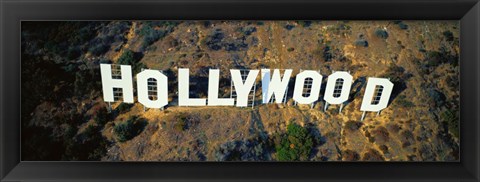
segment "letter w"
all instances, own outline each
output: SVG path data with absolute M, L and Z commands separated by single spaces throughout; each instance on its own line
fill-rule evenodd
M 292 69 L 286 69 L 284 72 L 283 78 L 280 77 L 280 70 L 278 69 L 274 69 L 274 71 L 271 81 L 270 78 L 270 69 L 262 69 L 261 71 L 262 83 L 262 89 L 263 103 L 265 104 L 269 102 L 273 94 L 274 96 L 275 94 L 275 99 L 276 103 L 282 103 L 283 98 L 286 93 L 287 87 L 291 77 Z

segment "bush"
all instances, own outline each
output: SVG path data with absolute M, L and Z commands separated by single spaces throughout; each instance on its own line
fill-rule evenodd
M 89 50 L 93 55 L 98 56 L 102 54 L 107 52 L 109 50 L 110 46 L 108 45 L 102 44 L 104 43 L 100 43 L 95 45 L 94 46 L 89 48 Z
M 296 26 L 292 25 L 287 25 L 285 27 L 287 30 L 291 30 Z
M 345 161 L 358 161 L 360 159 L 360 155 L 356 152 L 352 150 L 348 149 L 346 150 L 342 153 L 342 160 Z
M 347 121 L 345 124 L 345 129 L 349 130 L 350 131 L 356 131 L 360 128 L 361 128 L 363 124 L 361 122 L 351 121 Z
M 136 116 L 132 116 L 127 120 L 115 126 L 114 127 L 114 133 L 116 137 L 119 142 L 124 142 L 129 140 L 133 138 L 142 132 L 147 123 L 146 121 L 142 119 L 138 119 Z
M 405 130 L 400 133 L 400 138 L 399 136 L 401 143 L 402 141 L 402 148 L 405 148 L 412 145 L 415 141 L 413 133 L 411 131 Z
M 303 27 L 309 27 L 312 23 L 312 21 L 297 21 L 297 23 Z
M 452 32 L 450 31 L 447 31 L 443 32 L 443 34 L 444 35 L 446 40 L 450 42 L 454 40 L 454 37 Z
M 368 45 L 368 41 L 361 39 L 360 40 L 356 40 L 354 43 L 355 46 L 364 47 L 368 47 L 369 43 Z
M 76 72 L 75 75 L 74 87 L 74 91 L 75 95 L 84 95 L 84 91 L 86 90 L 86 85 L 88 81 L 86 77 L 83 73 L 84 72 Z
M 222 31 L 221 29 L 216 29 L 209 35 L 203 40 L 208 48 L 212 50 L 218 51 L 222 49 L 223 48 L 227 51 L 234 51 L 245 50 L 248 46 L 249 45 L 245 43 L 246 35 L 243 36 L 233 40 L 227 39 L 225 39 L 225 35 Z M 252 33 L 253 30 L 248 30 L 247 34 L 248 33 Z M 241 31 L 245 31 L 242 28 Z M 256 27 L 254 30 L 256 31 Z
M 389 154 L 389 149 L 386 145 L 383 145 L 379 146 L 380 150 L 384 153 L 382 154 Z
M 252 27 L 251 26 L 247 27 L 243 27 L 239 30 L 245 35 L 248 36 L 257 31 L 256 27 Z
M 67 53 L 67 59 L 72 60 L 78 58 L 81 54 L 80 50 L 77 48 L 73 47 L 69 47 Z
M 208 47 L 213 50 L 217 51 L 221 49 L 222 49 L 222 41 L 224 37 L 224 33 L 217 29 L 210 35 L 205 39 L 207 47 Z
M 386 127 L 390 132 L 397 133 L 401 130 L 401 128 L 398 124 L 392 123 L 387 123 Z
M 447 52 L 445 49 L 441 49 L 438 51 L 429 51 L 425 53 L 426 58 L 421 62 L 422 70 L 423 71 L 427 74 L 431 73 L 435 67 L 439 66 L 439 65 L 448 63 L 454 66 L 454 67 L 458 66 L 459 60 L 459 55 L 451 52 Z
M 174 125 L 174 130 L 178 132 L 181 132 L 186 130 L 187 128 L 187 123 L 186 119 L 187 121 L 186 115 L 182 113 L 182 115 L 181 113 L 179 117 L 178 115 Z
M 436 154 L 435 152 L 430 145 L 431 144 L 424 143 L 420 145 L 418 149 L 418 153 L 423 161 L 435 161 L 436 159 Z
M 405 95 L 401 95 L 397 98 L 399 98 L 397 102 L 398 104 L 399 105 L 403 107 L 414 107 L 415 105 L 414 103 L 408 100 L 407 100 Z
M 408 29 L 408 25 L 402 22 L 398 24 L 399 28 L 403 30 L 404 30 Z
M 404 30 L 408 29 L 408 24 L 407 26 L 404 22 L 400 21 L 393 21 L 395 22 L 393 23 L 398 25 L 400 29 Z
M 202 119 L 200 118 L 198 114 L 192 114 L 180 113 L 174 117 L 177 119 L 174 121 L 173 128 L 174 130 L 179 132 L 184 131 L 190 128 L 190 127 L 194 127 L 199 124 L 199 123 Z
M 96 107 L 93 114 L 94 114 L 94 121 L 99 125 L 103 125 L 107 123 L 109 119 L 109 115 L 107 109 L 105 107 L 99 106 L 100 107 Z
M 388 142 L 390 138 L 389 135 L 389 133 L 385 127 L 381 126 L 376 129 L 372 131 L 372 136 L 373 134 L 374 140 L 375 142 L 380 143 Z
M 459 114 L 458 110 L 447 110 L 441 114 L 441 118 L 442 118 L 444 124 L 446 124 L 448 128 L 448 131 L 454 136 L 458 138 L 459 136 L 460 129 L 459 128 L 459 119 L 458 114 Z
M 387 31 L 383 29 L 376 29 L 375 31 L 375 35 L 380 38 L 385 39 L 389 38 L 387 37 L 389 36 Z
M 267 161 L 271 160 L 270 151 L 271 145 L 266 135 L 260 135 L 251 139 L 241 140 L 237 140 L 228 142 L 220 145 L 215 151 L 215 160 L 220 161 Z
M 133 108 L 133 105 L 131 104 L 126 103 L 122 103 L 115 109 L 120 113 L 124 113 L 128 111 L 132 106 Z
M 178 22 L 172 21 L 147 21 L 146 23 L 145 21 L 138 35 L 143 36 L 143 40 L 142 49 L 146 48 L 155 42 L 166 36 L 168 33 L 172 32 L 174 27 L 178 24 Z M 154 27 L 159 27 L 159 29 L 155 29 Z
M 369 149 L 366 153 L 365 152 L 362 158 L 363 161 L 383 161 L 385 160 L 383 156 L 377 151 L 373 149 Z
M 333 58 L 333 56 L 330 46 L 326 45 L 323 49 L 323 57 L 326 62 L 328 62 L 332 60 Z
M 428 91 L 428 95 L 432 98 L 433 102 L 433 104 L 437 107 L 443 106 L 446 102 L 446 98 L 445 94 L 438 90 L 434 89 L 429 89 Z
M 290 123 L 287 127 L 287 133 L 282 136 L 277 136 L 275 143 L 275 148 L 277 153 L 277 157 L 279 161 L 304 161 L 308 159 L 312 151 L 313 147 L 313 137 L 309 134 L 307 129 L 300 126 L 294 123 Z
M 126 50 L 119 58 L 118 60 L 118 64 L 125 65 L 133 65 L 135 62 L 134 52 L 130 50 Z

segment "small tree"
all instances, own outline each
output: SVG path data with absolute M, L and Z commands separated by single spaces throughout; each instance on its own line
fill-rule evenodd
M 307 129 L 300 126 L 294 123 L 292 123 L 287 126 L 287 133 L 282 136 L 277 137 L 275 144 L 277 155 L 278 160 L 283 161 L 297 161 L 301 160 L 303 161 L 308 159 L 311 153 L 313 146 L 313 137 L 309 134 Z
M 460 134 L 459 119 L 459 114 L 458 110 L 447 110 L 441 114 L 441 119 L 444 121 L 442 122 L 448 126 L 448 131 L 454 136 L 458 138 L 459 138 Z
M 129 140 L 133 137 L 131 133 L 131 130 L 133 130 L 133 118 L 129 118 L 128 120 L 119 124 L 114 127 L 114 131 L 118 141 L 120 142 L 124 142 Z
M 97 106 L 99 107 L 94 108 L 94 121 L 99 125 L 103 125 L 107 123 L 108 122 L 109 116 L 108 112 L 106 108 L 101 106 Z
M 379 29 L 381 28 L 375 30 L 375 35 L 380 38 L 385 39 L 387 39 L 389 36 L 387 31 L 383 29 Z
M 120 103 L 116 109 L 119 113 L 124 113 L 128 112 L 131 107 L 133 107 L 133 104 L 123 103 L 122 101 L 121 105 Z
M 145 127 L 147 123 L 144 119 L 139 119 L 135 116 L 133 116 L 131 117 L 125 121 L 119 124 L 114 127 L 114 132 L 119 142 L 124 142 L 129 140 L 133 138 L 142 132 Z
M 126 50 L 126 51 L 122 53 L 123 54 L 119 57 L 118 62 L 118 64 L 125 65 L 134 65 L 135 62 L 134 55 L 133 51 L 129 50 Z

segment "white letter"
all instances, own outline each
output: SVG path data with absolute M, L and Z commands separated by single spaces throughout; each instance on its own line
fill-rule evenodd
M 322 75 L 321 75 L 316 71 L 311 70 L 307 70 L 298 74 L 296 77 L 295 85 L 294 90 L 293 99 L 300 104 L 310 104 L 318 100 L 321 85 L 322 79 Z M 302 95 L 305 84 L 305 80 L 306 78 L 310 78 L 312 79 L 312 83 L 310 93 L 308 97 L 305 97 Z
M 114 102 L 114 99 L 113 88 L 122 88 L 123 102 L 128 103 L 132 103 L 134 102 L 133 95 L 133 84 L 132 79 L 131 66 L 127 65 L 121 65 L 121 79 L 113 79 L 112 76 L 111 65 L 109 64 L 100 64 L 101 72 L 102 83 L 103 93 L 104 100 L 107 102 Z
M 232 98 L 218 98 L 219 86 L 219 81 L 220 73 L 218 69 L 210 69 L 209 71 L 208 100 L 208 105 L 211 106 L 233 106 L 234 104 L 234 99 Z
M 168 78 L 158 70 L 145 70 L 138 74 L 137 75 L 137 83 L 138 101 L 144 105 L 145 107 L 152 108 L 160 108 L 168 104 Z M 149 98 L 148 87 L 149 87 L 148 82 L 149 79 L 154 79 L 156 80 L 157 96 L 157 100 L 152 100 Z
M 394 84 L 387 79 L 383 78 L 376 78 L 370 77 L 369 76 L 367 85 L 360 110 L 363 111 L 372 111 L 374 112 L 379 111 L 387 107 L 393 88 Z M 375 90 L 378 86 L 383 87 L 381 94 L 382 95 L 378 95 Z M 381 97 L 376 99 L 379 102 L 376 104 L 372 104 L 373 97 Z
M 349 94 L 352 84 L 353 77 L 347 72 L 342 71 L 338 71 L 328 76 L 328 80 L 324 96 L 324 100 L 328 102 L 330 104 L 341 104 L 346 101 L 348 100 Z M 334 88 L 336 87 L 336 83 L 339 79 L 343 79 L 343 81 L 339 88 Z M 337 97 L 334 96 L 334 93 L 335 89 L 340 89 L 341 87 L 341 92 L 339 93 L 335 93 L 340 95 L 336 95 Z
M 258 74 L 259 70 L 250 70 L 246 80 L 245 79 L 245 83 L 243 83 L 241 75 L 240 70 L 235 69 L 231 69 L 230 71 L 231 73 L 233 84 L 235 87 L 235 89 L 237 97 L 237 107 L 246 107 L 248 103 L 248 96 L 252 89 L 254 83 Z
M 270 70 L 268 69 L 262 69 L 261 78 L 262 76 L 262 88 L 263 104 L 268 103 L 274 93 L 275 97 L 276 103 L 282 103 L 284 95 L 286 91 L 290 78 L 292 71 L 291 69 L 287 69 L 285 70 L 283 78 L 280 78 L 280 70 L 276 69 L 275 68 L 271 81 L 270 78 Z
M 205 106 L 206 104 L 206 99 L 202 99 L 194 98 L 193 99 L 189 98 L 189 69 L 187 68 L 181 68 L 177 70 L 179 71 L 178 75 L 178 86 L 179 84 L 178 92 L 179 92 L 178 96 L 179 102 L 179 106 Z

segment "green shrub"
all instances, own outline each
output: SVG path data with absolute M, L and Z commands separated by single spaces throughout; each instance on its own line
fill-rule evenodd
M 287 24 L 287 26 L 286 24 L 284 28 L 288 30 L 291 30 L 296 26 L 294 25 Z
M 458 114 L 459 114 L 458 110 L 447 110 L 441 114 L 441 117 L 445 125 L 446 124 L 448 127 L 448 131 L 454 136 L 458 138 L 459 136 L 459 119 Z
M 103 125 L 107 123 L 109 118 L 109 115 L 107 109 L 104 107 L 100 107 L 102 106 L 95 108 L 94 113 L 94 121 L 99 125 Z
M 115 125 L 114 130 L 115 135 L 118 141 L 120 142 L 124 142 L 129 140 L 133 138 L 142 132 L 144 128 L 147 123 L 145 120 L 137 118 L 136 116 L 131 117 L 125 121 L 119 124 Z
M 380 38 L 385 39 L 389 38 L 387 37 L 389 36 L 387 31 L 383 29 L 376 29 L 375 31 L 375 35 Z
M 119 57 L 118 62 L 118 64 L 125 65 L 133 65 L 135 62 L 134 55 L 133 51 L 129 50 L 127 50 Z
M 119 58 L 117 63 L 123 65 L 128 65 L 132 66 L 132 73 L 135 74 L 141 72 L 142 67 L 143 68 L 147 68 L 144 64 L 138 61 L 140 59 L 137 54 L 137 57 L 134 51 L 128 50 L 126 50 Z
M 452 32 L 450 31 L 444 31 L 443 34 L 444 35 L 446 40 L 450 42 L 454 40 L 454 37 Z
M 403 30 L 404 30 L 408 29 L 408 25 L 402 22 L 398 23 L 399 28 Z
M 124 113 L 128 111 L 133 105 L 131 104 L 126 103 L 122 103 L 115 109 L 120 113 Z
M 108 45 L 102 44 L 104 43 L 100 43 L 98 44 L 93 46 L 89 48 L 89 51 L 94 55 L 98 56 L 105 53 L 109 50 L 110 46 Z
M 181 113 L 175 118 L 177 118 L 174 124 L 174 126 L 173 126 L 175 131 L 180 132 L 185 131 L 187 128 L 187 118 L 186 114 L 182 113 Z
M 414 107 L 415 105 L 414 103 L 408 100 L 407 99 L 405 95 L 400 95 L 398 98 L 397 102 L 398 104 L 399 105 L 403 107 Z
M 310 26 L 312 23 L 312 21 L 297 21 L 297 23 L 303 27 L 310 27 Z
M 368 41 L 363 39 L 358 39 L 360 40 L 356 40 L 354 43 L 355 46 L 360 47 L 368 47 Z
M 313 147 L 313 137 L 309 133 L 307 129 L 300 126 L 294 123 L 292 123 L 287 126 L 287 133 L 281 136 L 277 136 L 275 143 L 275 148 L 277 153 L 277 157 L 279 161 L 304 161 L 308 159 L 312 151 Z
M 166 36 L 168 33 L 172 32 L 174 28 L 178 23 L 179 22 L 173 21 L 145 21 L 143 25 L 139 32 L 139 35 L 144 37 L 143 38 L 142 49 L 146 49 L 150 45 Z M 159 28 L 160 29 L 155 29 L 155 27 Z

